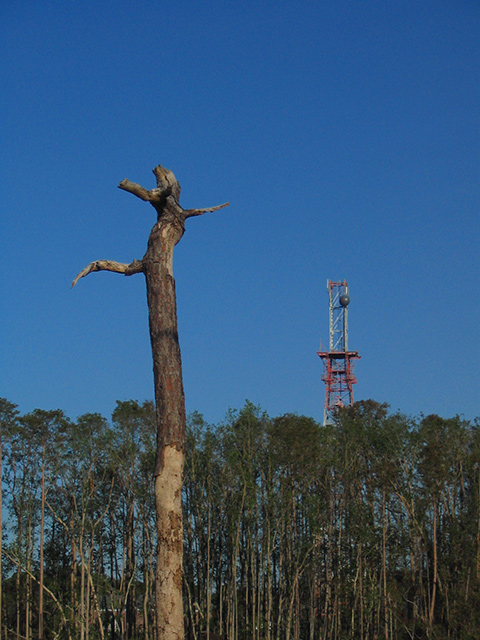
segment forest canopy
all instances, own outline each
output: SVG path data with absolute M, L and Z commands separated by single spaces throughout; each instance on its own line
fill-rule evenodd
M 323 427 L 309 417 L 289 414 L 273 418 L 248 401 L 241 410 L 229 410 L 221 424 L 207 424 L 199 412 L 189 415 L 183 495 L 184 525 L 184 590 L 186 638 L 216 638 L 265 640 L 367 638 L 395 639 L 432 637 L 462 640 L 477 637 L 480 622 L 480 426 L 457 416 L 447 419 L 434 415 L 413 418 L 389 411 L 389 406 L 367 399 L 337 412 L 334 425 Z M 61 410 L 39 410 L 22 416 L 15 404 L 0 398 L 3 534 L 2 553 L 1 638 L 38 638 L 39 614 L 39 581 L 43 581 L 44 637 L 154 640 L 155 511 L 152 479 L 155 459 L 155 410 L 152 402 L 119 401 L 110 419 L 92 412 L 71 421 Z

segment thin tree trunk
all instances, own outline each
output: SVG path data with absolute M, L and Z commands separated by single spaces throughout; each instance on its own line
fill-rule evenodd
M 210 628 L 211 606 L 211 578 L 210 574 L 211 570 L 211 508 L 211 494 L 209 490 L 206 497 L 208 498 L 207 505 L 207 556 L 206 579 L 206 640 L 210 640 Z
M 143 633 L 144 640 L 149 640 L 149 626 L 148 607 L 150 592 L 149 582 L 148 571 L 145 571 L 144 576 L 144 581 L 145 581 L 144 585 L 145 591 L 143 601 L 143 607 L 144 629 L 144 635 Z
M 257 535 L 258 529 L 255 527 L 252 543 L 251 556 L 251 609 L 252 631 L 253 640 L 257 640 L 257 630 L 258 626 L 257 621 L 257 600 L 258 596 L 257 581 L 257 568 L 256 557 L 257 555 L 256 551 L 258 547 L 257 542 Z M 258 523 L 258 515 L 256 512 L 256 520 Z
M 70 619 L 75 636 L 77 631 L 78 621 L 76 614 L 75 616 L 77 602 L 76 593 L 76 575 L 77 571 L 76 554 L 76 546 L 74 540 L 74 512 L 72 506 L 71 510 L 69 527 L 70 543 L 70 555 L 71 561 L 70 572 L 70 601 L 71 617 Z
M 431 595 L 429 617 L 430 632 L 433 626 L 436 596 L 438 573 L 437 544 L 437 529 L 438 507 L 438 502 L 436 498 L 434 498 L 433 523 L 433 581 Z
M 21 622 L 20 611 L 20 591 L 21 573 L 20 566 L 17 566 L 16 575 L 16 636 L 16 640 L 20 640 L 20 626 Z
M 150 640 L 150 618 L 149 614 L 150 592 L 150 577 L 152 562 L 152 552 L 150 531 L 148 521 L 142 509 L 143 552 L 144 562 L 144 583 L 145 587 L 143 603 L 144 631 L 144 640 Z
M 219 593 L 219 627 L 218 631 L 221 636 L 223 633 L 223 620 L 224 598 L 224 594 L 223 581 L 220 580 Z
M 389 640 L 388 610 L 387 576 L 386 546 L 386 532 L 387 528 L 386 517 L 386 493 L 384 489 L 382 496 L 382 563 L 383 585 L 383 598 L 384 620 L 384 628 L 385 640 Z
M 26 598 L 25 621 L 25 636 L 26 640 L 30 640 L 30 637 L 32 625 L 32 609 L 31 605 L 32 583 L 31 577 L 32 563 L 32 552 L 33 554 L 32 545 L 32 530 L 31 513 L 30 516 L 28 526 L 27 549 L 26 566 L 27 564 L 26 589 Z
M 272 621 L 273 599 L 272 570 L 272 560 L 271 533 L 270 535 L 271 522 L 270 517 L 268 517 L 266 527 L 266 533 L 264 533 L 264 537 L 266 537 L 266 570 L 267 574 L 266 579 L 266 604 L 265 627 L 266 640 L 271 640 L 272 633 L 271 632 Z
M 363 560 L 362 545 L 363 544 L 359 543 L 359 577 L 360 585 L 359 584 L 360 591 L 360 640 L 364 640 L 364 598 L 363 575 Z
M 81 560 L 80 583 L 80 640 L 84 640 L 85 636 L 85 625 L 86 627 L 85 613 L 86 609 L 85 604 L 85 567 L 83 549 L 83 517 L 82 519 L 82 525 L 80 533 L 79 548 L 79 553 Z
M 115 612 L 113 592 L 113 586 L 118 573 L 115 571 L 116 565 L 116 539 L 114 523 L 114 511 L 112 510 L 110 514 L 110 524 L 109 528 L 110 538 L 110 583 L 111 587 L 110 600 L 110 621 L 111 629 L 110 627 L 111 635 L 110 640 L 115 640 L 116 617 Z
M 136 617 L 134 577 L 135 565 L 134 537 L 135 535 L 135 499 L 132 490 L 128 490 L 127 499 L 126 540 L 126 584 L 130 586 L 126 598 L 126 639 L 129 640 L 135 636 L 136 632 Z
M 89 640 L 91 619 L 90 612 L 90 605 L 91 597 L 90 582 L 89 578 L 91 570 L 91 554 L 89 553 L 89 549 L 87 549 L 87 558 L 82 560 L 85 566 L 86 583 L 85 590 L 86 595 L 85 600 L 85 640 Z
M 46 442 L 44 442 L 42 452 L 42 464 L 41 487 L 41 510 L 40 533 L 40 556 L 39 563 L 40 561 L 39 574 L 39 597 L 38 620 L 38 636 L 39 640 L 43 640 L 44 631 L 43 630 L 43 607 L 44 567 L 44 539 L 45 517 L 45 466 L 46 446 Z

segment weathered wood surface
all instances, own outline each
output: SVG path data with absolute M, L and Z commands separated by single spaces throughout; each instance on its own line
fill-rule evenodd
M 223 208 L 227 203 L 212 208 L 184 210 L 179 203 L 180 185 L 171 171 L 159 165 L 153 171 L 157 180 L 157 187 L 149 190 L 124 178 L 118 187 L 153 205 L 157 214 L 157 220 L 150 234 L 146 253 L 142 259 L 126 264 L 108 260 L 98 260 L 86 266 L 76 277 L 71 286 L 91 272 L 105 270 L 130 275 L 143 272 L 146 279 L 150 337 L 152 350 L 157 429 L 157 444 L 155 468 L 155 493 L 158 548 L 156 582 L 156 620 L 158 640 L 184 640 L 184 628 L 182 593 L 183 568 L 182 563 L 183 537 L 181 500 L 186 432 L 186 419 L 181 357 L 178 335 L 175 286 L 173 275 L 173 250 L 185 231 L 185 219 Z

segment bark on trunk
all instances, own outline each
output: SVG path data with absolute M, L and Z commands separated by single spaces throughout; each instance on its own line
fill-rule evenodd
M 181 501 L 186 433 L 185 403 L 177 323 L 175 285 L 172 269 L 174 247 L 183 235 L 184 221 L 182 210 L 173 196 L 169 196 L 163 205 L 157 209 L 158 221 L 151 231 L 146 254 L 142 262 L 146 280 L 150 336 L 152 349 L 157 429 L 157 444 L 155 470 L 155 494 L 157 538 L 156 599 L 156 624 L 158 640 L 184 640 L 184 625 L 182 591 L 183 567 L 183 535 Z
M 150 336 L 152 349 L 157 429 L 157 444 L 155 470 L 155 494 L 157 537 L 156 606 L 157 640 L 184 640 L 184 623 L 182 595 L 183 565 L 183 534 L 181 501 L 186 433 L 185 406 L 180 349 L 178 337 L 175 288 L 172 266 L 174 248 L 184 233 L 186 218 L 223 208 L 226 204 L 207 209 L 184 210 L 179 204 L 180 186 L 172 172 L 159 165 L 153 171 L 157 180 L 157 188 L 149 190 L 125 179 L 118 186 L 152 205 L 157 213 L 157 221 L 151 232 L 146 253 L 141 261 L 135 260 L 128 265 L 106 260 L 93 262 L 80 272 L 72 284 L 93 271 L 107 270 L 130 275 L 143 272 L 146 278 Z

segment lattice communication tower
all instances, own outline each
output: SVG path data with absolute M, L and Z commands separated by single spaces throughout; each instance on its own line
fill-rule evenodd
M 327 289 L 329 296 L 329 351 L 319 351 L 318 355 L 324 363 L 324 374 L 321 379 L 326 382 L 326 389 L 323 425 L 332 424 L 335 410 L 339 407 L 348 406 L 353 403 L 353 386 L 357 381 L 353 372 L 355 361 L 360 358 L 358 351 L 348 351 L 348 306 L 350 302 L 347 282 L 333 282 L 327 279 Z

